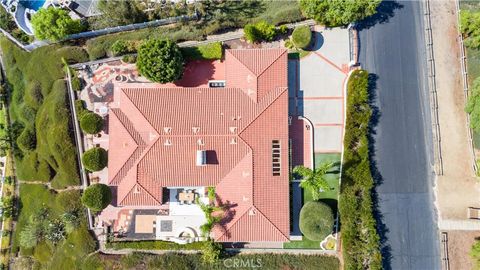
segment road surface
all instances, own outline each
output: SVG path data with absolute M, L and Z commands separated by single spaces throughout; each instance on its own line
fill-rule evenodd
M 380 114 L 375 129 L 374 142 L 376 167 L 379 173 L 377 190 L 380 219 L 385 228 L 383 249 L 385 269 L 412 270 L 417 269 L 426 270 L 441 269 L 438 235 L 432 188 L 434 176 L 433 167 L 433 153 L 426 64 L 426 47 L 424 41 L 423 8 L 422 2 L 412 1 L 400 1 L 401 7 L 394 9 L 394 15 L 386 21 L 360 31 L 360 62 L 363 68 L 377 75 L 375 95 L 375 103 Z

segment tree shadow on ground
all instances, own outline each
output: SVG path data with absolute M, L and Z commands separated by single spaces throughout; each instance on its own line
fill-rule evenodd
M 403 8 L 403 5 L 395 1 L 391 1 L 387 0 L 388 1 L 382 1 L 377 8 L 377 12 L 373 15 L 368 17 L 363 20 L 356 23 L 356 29 L 360 31 L 371 27 L 377 24 L 387 23 L 391 17 L 393 17 L 396 9 L 400 9 Z
M 369 100 L 372 111 L 372 113 L 369 125 L 369 132 L 368 137 L 369 147 L 370 169 L 376 188 L 383 182 L 383 178 L 378 169 L 375 157 L 375 140 L 374 136 L 376 133 L 376 128 L 380 120 L 381 114 L 377 105 L 376 106 L 377 96 L 377 85 L 378 75 L 374 74 L 369 74 L 368 82 L 369 84 L 368 88 Z M 380 249 L 382 256 L 382 263 L 383 269 L 391 269 L 391 248 L 387 242 L 388 238 L 387 235 L 389 231 L 383 220 L 383 216 L 379 209 L 379 201 L 378 194 L 375 188 L 372 191 L 373 214 L 377 224 L 377 229 L 380 239 Z

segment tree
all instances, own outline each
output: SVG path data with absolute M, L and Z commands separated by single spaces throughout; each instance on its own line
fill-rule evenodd
M 470 114 L 470 127 L 476 131 L 476 132 L 480 132 L 480 77 L 479 77 L 475 79 L 471 88 L 471 93 L 468 98 L 467 103 L 465 108 L 466 112 Z
M 334 222 L 334 218 L 332 209 L 326 204 L 322 202 L 316 202 L 310 201 L 305 204 L 302 208 L 300 212 L 300 219 L 299 223 L 301 232 L 309 239 L 315 241 L 321 241 L 325 239 L 328 235 L 332 233 L 333 229 Z
M 138 5 L 138 1 L 127 1 L 105 0 L 99 0 L 97 6 L 98 10 L 102 13 L 102 16 L 98 16 L 92 17 L 89 21 L 92 27 L 96 29 L 125 25 L 135 23 L 143 22 L 147 19 L 145 14 L 141 10 Z
M 20 246 L 21 246 L 25 248 L 32 248 L 36 246 L 39 238 L 40 238 L 41 234 L 41 233 L 38 226 L 34 224 L 28 223 L 23 229 L 20 233 L 20 242 L 19 240 Z
M 305 16 L 313 19 L 319 23 L 329 26 L 338 26 L 347 25 L 350 23 L 361 20 L 376 13 L 376 9 L 382 0 L 357 0 L 353 1 L 337 0 L 300 0 L 300 8 Z
M 319 166 L 320 167 L 313 170 L 309 168 L 302 166 L 298 166 L 293 169 L 293 173 L 298 175 L 302 177 L 300 184 L 300 187 L 310 190 L 311 193 L 314 200 L 319 200 L 321 196 L 321 192 L 328 190 L 330 187 L 325 177 L 328 171 L 334 167 L 335 163 L 324 163 Z
M 105 149 L 104 149 L 100 147 L 95 147 L 85 152 L 84 153 L 82 157 L 82 162 L 88 171 L 99 171 L 103 169 L 107 166 L 108 160 L 108 155 Z
M 8 218 L 12 217 L 14 208 L 13 199 L 13 197 L 9 196 L 8 197 L 4 197 L 1 199 L 1 203 L 0 207 L 1 211 L 1 217 L 4 218 Z
M 141 45 L 138 52 L 137 62 L 136 64 L 141 74 L 152 81 L 162 83 L 173 82 L 182 78 L 184 66 L 184 60 L 180 49 L 176 43 L 166 39 L 150 39 Z
M 310 45 L 312 37 L 312 33 L 309 26 L 304 25 L 295 28 L 292 34 L 292 41 L 296 48 L 304 49 L 306 48 Z
M 480 267 L 480 240 L 476 240 L 474 244 L 472 245 L 470 253 L 470 256 L 474 262 L 474 265 L 477 267 L 474 269 L 479 269 Z
M 104 184 L 93 184 L 86 188 L 82 196 L 82 203 L 87 207 L 94 211 L 100 211 L 106 208 L 110 204 L 112 199 L 112 195 L 110 187 Z
M 260 40 L 261 38 L 261 36 L 254 24 L 246 24 L 244 28 L 244 36 L 247 41 L 253 43 Z
M 82 30 L 82 26 L 79 20 L 74 20 L 69 16 L 68 12 L 62 9 L 53 7 L 49 7 L 47 8 L 42 8 L 33 15 L 31 21 L 34 32 L 34 34 L 37 38 L 42 40 L 46 39 L 54 41 L 60 40 L 71 34 L 76 33 Z
M 83 114 L 81 118 L 80 119 L 80 126 L 83 131 L 88 134 L 94 134 L 98 133 L 102 130 L 104 123 L 103 118 L 99 115 L 95 113 L 91 112 L 86 112 L 88 113 Z
M 260 40 L 270 41 L 274 39 L 277 34 L 277 31 L 274 25 L 270 24 L 265 21 L 261 21 L 254 24 L 249 24 L 245 25 L 244 30 L 244 36 L 246 40 L 253 43 L 253 42 L 262 41 Z

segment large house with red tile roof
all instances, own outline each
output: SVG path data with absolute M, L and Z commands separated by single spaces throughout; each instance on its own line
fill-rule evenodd
M 289 164 L 287 51 L 283 49 L 246 49 L 242 50 L 226 50 L 224 80 L 208 87 L 164 87 L 154 84 L 127 83 L 116 86 L 109 113 L 109 149 L 108 182 L 114 193 L 114 207 L 133 209 L 165 209 L 167 214 L 170 206 L 195 205 L 194 196 L 205 196 L 206 187 L 215 187 L 218 204 L 226 205 L 228 214 L 212 231 L 212 238 L 220 242 L 289 242 L 290 229 L 289 212 Z M 188 210 L 182 215 L 188 215 Z

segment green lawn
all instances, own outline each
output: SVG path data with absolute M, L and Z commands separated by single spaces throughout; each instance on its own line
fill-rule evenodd
M 322 200 L 326 203 L 332 207 L 335 214 L 337 210 L 337 202 L 339 189 L 340 167 L 341 153 L 315 153 L 315 166 L 318 166 L 324 162 L 332 162 L 337 164 L 326 177 L 329 184 L 332 190 L 322 193 Z M 284 248 L 299 248 L 306 249 L 313 248 L 311 249 L 320 248 L 320 242 L 310 240 L 304 237 L 302 241 L 293 241 L 284 244 Z M 303 203 L 305 203 L 313 200 L 310 192 L 302 190 L 303 194 Z

